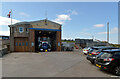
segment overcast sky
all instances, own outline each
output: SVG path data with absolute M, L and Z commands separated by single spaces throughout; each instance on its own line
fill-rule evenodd
M 11 24 L 10 23 L 10 19 L 6 17 L 11 8 L 13 11 L 13 23 L 24 21 L 32 21 L 46 19 L 45 14 L 47 11 L 47 18 L 52 21 L 62 24 L 62 39 L 66 39 L 85 38 L 85 39 L 92 38 L 92 34 L 94 37 L 94 38 L 99 40 L 106 41 L 106 37 L 107 23 L 108 21 L 110 24 L 110 42 L 113 43 L 118 43 L 118 21 L 118 3 L 116 2 L 59 2 L 44 3 L 40 2 L 3 2 L 2 5 L 2 16 L 0 16 L 0 34 L 3 35 L 9 35 L 9 29 L 7 25 Z

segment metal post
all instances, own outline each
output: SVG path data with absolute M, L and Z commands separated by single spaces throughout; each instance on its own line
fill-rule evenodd
M 94 42 L 94 35 L 92 35 L 92 38 Z
M 93 39 L 92 46 L 94 46 L 94 35 L 92 35 L 92 41 Z
M 12 8 L 11 10 L 11 27 L 12 25 Z
M 109 46 L 109 21 L 107 24 L 107 40 Z
M 48 19 L 47 16 L 47 10 L 45 13 L 46 21 Z

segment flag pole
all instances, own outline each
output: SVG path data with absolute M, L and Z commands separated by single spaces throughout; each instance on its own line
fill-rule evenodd
M 11 10 L 11 27 L 12 25 L 12 8 Z

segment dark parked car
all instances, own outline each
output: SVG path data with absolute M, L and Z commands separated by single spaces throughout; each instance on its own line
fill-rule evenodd
M 87 56 L 87 58 L 93 65 L 97 55 L 101 53 L 101 51 L 109 49 L 119 49 L 115 47 L 112 47 L 108 46 L 110 47 L 106 46 L 102 46 L 98 47 L 93 47 L 92 49 Z
M 120 76 L 120 49 L 113 49 L 111 50 L 104 50 L 100 53 L 96 59 L 95 64 L 96 62 L 96 66 L 103 70 L 111 71 L 112 72 L 116 75 Z
M 74 49 L 74 43 L 62 42 L 62 51 L 73 51 Z

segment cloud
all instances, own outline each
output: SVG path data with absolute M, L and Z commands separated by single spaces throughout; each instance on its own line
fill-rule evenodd
M 67 13 L 69 13 L 71 15 L 79 15 L 77 14 L 79 13 L 74 10 L 69 9 L 68 11 L 67 9 Z
M 107 34 L 107 32 L 100 32 L 97 34 Z
M 55 20 L 71 20 L 70 15 L 60 14 L 62 15 L 57 15 L 57 19 Z
M 96 24 L 92 26 L 96 27 L 104 27 L 106 25 L 102 24 Z
M 80 32 L 81 35 L 90 36 L 92 36 L 92 34 L 85 32 Z
M 10 31 L 0 31 L 0 35 L 10 36 Z
M 66 20 L 67 21 L 71 20 L 70 15 L 62 14 L 61 15 L 57 15 L 57 18 L 54 20 L 52 21 L 62 24 L 64 24 Z
M 10 25 L 11 23 L 11 18 L 4 17 L 0 16 L 0 25 Z M 21 21 L 14 19 L 13 19 L 12 20 L 12 24 L 14 24 Z
M 26 17 L 29 17 L 30 15 L 24 12 L 20 12 L 19 15 Z
M 63 14 L 57 15 L 57 18 L 53 20 L 55 22 L 61 24 L 63 24 L 67 21 L 73 20 L 71 18 L 72 15 L 78 15 L 78 13 L 74 10 L 69 9 L 69 10 L 66 11 L 65 14 Z
M 118 33 L 118 27 L 113 27 L 115 28 L 112 28 L 110 33 L 115 34 L 113 33 Z
M 113 34 L 118 33 L 118 27 L 115 27 L 110 30 L 110 34 Z M 107 34 L 107 32 L 100 32 L 97 34 Z

